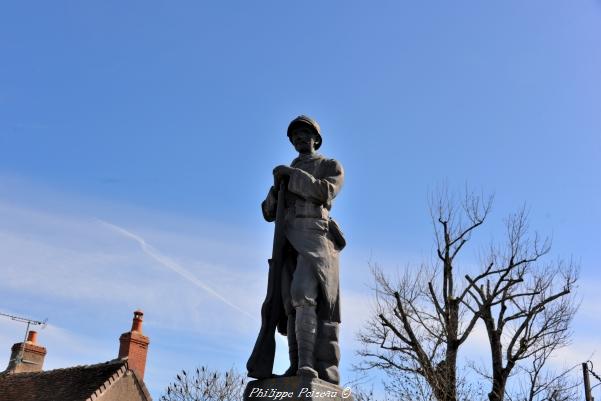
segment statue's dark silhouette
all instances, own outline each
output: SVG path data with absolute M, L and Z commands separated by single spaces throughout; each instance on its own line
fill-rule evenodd
M 299 155 L 289 166 L 278 166 L 273 170 L 274 184 L 262 205 L 263 217 L 270 222 L 275 221 L 273 253 L 270 265 L 267 295 L 262 308 L 262 327 L 247 366 L 249 376 L 262 379 L 272 377 L 273 361 L 275 353 L 275 329 L 288 337 L 290 366 L 283 376 L 299 375 L 322 379 L 335 384 L 339 383 L 338 367 L 340 356 L 338 341 L 338 326 L 340 320 L 339 265 L 339 252 L 345 245 L 345 240 L 337 224 L 330 217 L 332 202 L 341 189 L 344 178 L 343 168 L 338 161 L 326 158 L 316 152 L 322 144 L 321 130 L 317 122 L 307 116 L 299 116 L 290 123 L 286 133 Z

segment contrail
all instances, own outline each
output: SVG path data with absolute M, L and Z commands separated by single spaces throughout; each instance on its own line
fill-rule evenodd
M 168 257 L 162 254 L 157 250 L 146 242 L 143 238 L 125 229 L 118 226 L 99 219 L 97 219 L 98 222 L 124 236 L 134 240 L 139 244 L 143 252 L 160 264 L 176 273 L 189 282 L 200 288 L 229 306 L 249 317 L 255 319 L 256 317 L 232 303 L 226 298 L 210 287 L 201 281 L 190 272 Z

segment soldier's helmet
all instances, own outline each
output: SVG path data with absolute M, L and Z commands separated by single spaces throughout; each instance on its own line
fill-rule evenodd
M 313 119 L 305 115 L 301 115 L 292 120 L 288 127 L 287 132 L 287 136 L 291 141 L 291 135 L 294 130 L 301 127 L 308 127 L 316 134 L 318 138 L 315 145 L 316 151 L 321 146 L 322 142 L 321 130 L 319 124 Z

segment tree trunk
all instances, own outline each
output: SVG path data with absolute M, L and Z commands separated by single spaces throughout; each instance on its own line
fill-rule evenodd
M 496 330 L 489 330 L 489 336 L 491 348 L 492 368 L 493 368 L 492 377 L 492 387 L 491 391 L 488 395 L 490 401 L 504 401 L 505 388 L 507 377 L 505 370 L 503 367 L 503 359 L 501 338 L 500 333 Z

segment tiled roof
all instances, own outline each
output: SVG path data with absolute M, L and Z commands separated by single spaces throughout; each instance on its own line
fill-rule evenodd
M 127 360 L 117 360 L 96 364 L 37 372 L 17 373 L 0 373 L 0 400 L 5 401 L 79 401 L 94 400 L 104 392 L 110 385 L 127 371 Z M 139 381 L 144 393 L 150 399 L 143 383 Z

